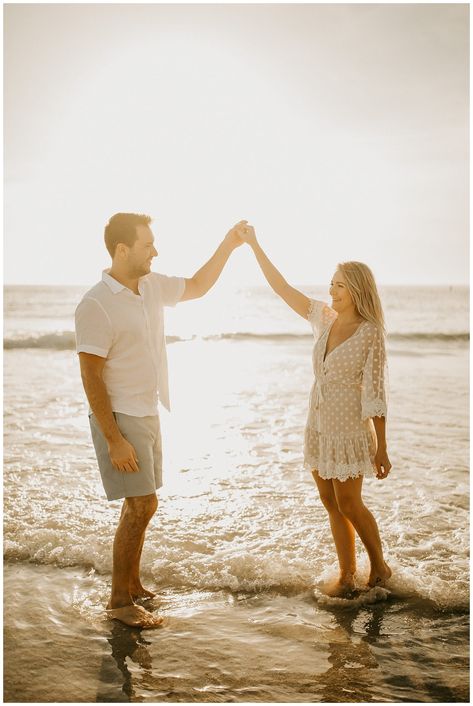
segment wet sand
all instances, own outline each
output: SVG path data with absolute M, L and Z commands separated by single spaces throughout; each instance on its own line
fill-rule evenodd
M 159 601 L 150 605 L 165 616 L 164 628 L 154 631 L 129 628 L 106 618 L 103 611 L 109 577 L 74 568 L 57 568 L 26 563 L 6 563 L 4 576 L 5 592 L 9 605 L 5 605 L 4 698 L 6 702 L 348 702 L 468 702 L 468 619 L 460 620 L 458 614 L 441 614 L 424 601 L 414 604 L 381 593 L 373 603 L 317 602 L 311 592 L 293 595 L 192 591 L 160 590 Z M 441 643 L 446 629 L 450 643 Z M 436 652 L 429 648 L 427 641 L 437 646 Z

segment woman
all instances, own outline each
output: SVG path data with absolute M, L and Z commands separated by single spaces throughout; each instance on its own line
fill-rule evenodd
M 386 478 L 391 468 L 386 445 L 386 417 L 384 317 L 374 278 L 368 267 L 362 263 L 348 262 L 339 265 L 330 285 L 331 307 L 322 302 L 310 299 L 289 285 L 260 247 L 253 228 L 247 224 L 240 230 L 240 237 L 251 246 L 262 271 L 273 290 L 297 313 L 311 323 L 316 341 L 313 353 L 315 379 L 311 392 L 308 418 L 305 432 L 304 463 L 311 470 L 322 501 L 328 513 L 340 567 L 339 579 L 325 588 L 329 595 L 344 596 L 355 588 L 356 557 L 355 552 L 355 531 L 364 544 L 370 559 L 369 587 L 383 584 L 393 573 L 384 560 L 378 528 L 374 517 L 364 504 L 361 495 L 363 476 L 375 474 L 378 479 Z

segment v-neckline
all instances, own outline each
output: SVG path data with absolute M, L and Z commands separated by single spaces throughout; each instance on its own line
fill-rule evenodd
M 358 326 L 354 332 L 347 338 L 339 344 L 333 348 L 330 352 L 327 353 L 327 349 L 328 339 L 331 329 L 336 320 L 335 318 L 327 329 L 327 333 L 325 341 L 324 351 L 323 358 L 323 363 L 325 363 L 328 357 L 337 349 L 351 339 L 358 333 L 360 329 L 366 322 L 364 319 Z

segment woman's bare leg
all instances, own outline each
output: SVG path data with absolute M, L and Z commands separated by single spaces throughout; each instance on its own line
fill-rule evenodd
M 355 538 L 355 532 L 352 524 L 339 510 L 332 480 L 321 479 L 315 469 L 312 473 L 318 489 L 321 500 L 328 513 L 332 534 L 334 540 L 338 558 L 340 570 L 340 576 L 336 584 L 328 588 L 328 592 L 332 595 L 340 595 L 354 588 L 354 575 L 356 571 Z
M 363 476 L 353 479 L 349 479 L 345 481 L 333 480 L 334 491 L 339 510 L 352 524 L 368 552 L 371 568 L 368 582 L 370 586 L 382 583 L 391 576 L 391 570 L 384 560 L 380 536 L 376 520 L 363 502 L 361 495 Z

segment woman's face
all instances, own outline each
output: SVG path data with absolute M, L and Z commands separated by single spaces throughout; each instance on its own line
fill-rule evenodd
M 348 289 L 344 275 L 341 271 L 337 270 L 333 276 L 329 290 L 330 295 L 332 299 L 331 307 L 338 313 L 340 313 L 354 307 L 354 303 Z

